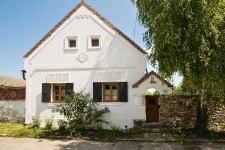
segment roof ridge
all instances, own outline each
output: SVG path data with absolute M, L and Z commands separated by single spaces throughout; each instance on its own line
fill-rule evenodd
M 86 7 L 89 10 L 101 20 L 107 25 L 115 31 L 125 39 L 138 50 L 142 53 L 145 54 L 147 54 L 143 49 L 132 40 L 126 35 L 116 27 L 99 13 L 86 2 L 84 1 L 86 0 L 83 0 L 75 7 L 63 18 L 43 37 L 22 57 L 26 58 L 30 55 L 46 40 L 63 24 L 66 20 L 82 6 Z

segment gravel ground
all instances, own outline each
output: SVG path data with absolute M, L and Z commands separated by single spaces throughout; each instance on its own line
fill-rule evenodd
M 223 143 L 216 143 L 218 142 L 212 143 L 213 142 L 194 143 L 184 144 L 180 142 L 163 142 L 131 141 L 97 141 L 75 140 L 59 140 L 45 139 L 23 138 L 1 137 L 0 138 L 0 150 L 55 150 L 202 150 L 200 149 L 207 150 L 222 150 L 225 148 L 225 144 Z

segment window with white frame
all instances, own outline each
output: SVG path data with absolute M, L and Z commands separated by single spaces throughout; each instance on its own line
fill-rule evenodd
M 88 48 L 90 49 L 94 49 L 102 47 L 101 46 L 101 36 L 99 35 L 91 35 L 90 37 L 89 35 L 88 44 Z
M 65 43 L 65 49 L 78 49 L 78 37 L 76 36 L 68 36 L 67 38 L 66 36 Z

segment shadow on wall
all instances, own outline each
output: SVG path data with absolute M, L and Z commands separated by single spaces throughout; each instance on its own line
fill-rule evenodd
M 13 108 L 8 107 L 3 105 L 0 103 L 0 122 L 9 122 L 20 123 L 24 123 L 24 120 L 25 118 L 19 115 L 21 114 L 16 110 Z
M 39 114 L 47 110 L 48 108 L 49 110 L 49 108 L 48 104 L 50 103 L 43 103 L 42 101 L 42 97 L 41 93 L 37 95 L 36 98 L 36 103 L 32 103 L 35 104 L 36 104 L 36 110 L 37 114 Z M 32 109 L 32 106 L 31 107 Z

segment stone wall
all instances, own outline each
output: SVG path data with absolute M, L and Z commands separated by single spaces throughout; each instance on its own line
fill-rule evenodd
M 175 95 L 177 96 L 171 95 L 162 95 L 159 97 L 160 105 L 160 123 L 165 124 L 171 126 L 177 126 L 194 127 L 196 118 L 196 111 L 197 101 L 197 97 L 193 96 L 183 96 Z
M 215 100 L 211 100 L 210 102 L 209 100 L 208 107 L 208 112 L 209 120 L 208 125 L 209 129 L 211 129 L 217 131 L 225 131 L 225 105 L 222 103 Z
M 3 122 L 23 122 L 25 117 L 25 88 L 8 88 L 6 89 L 0 89 L 0 121 Z
M 162 95 L 159 97 L 160 105 L 160 123 L 172 126 L 195 127 L 196 118 L 196 114 L 197 102 L 198 97 L 196 96 L 192 96 L 172 95 Z M 217 131 L 225 131 L 225 105 L 222 103 L 214 99 L 210 99 L 208 105 L 208 118 L 209 116 L 208 128 Z

